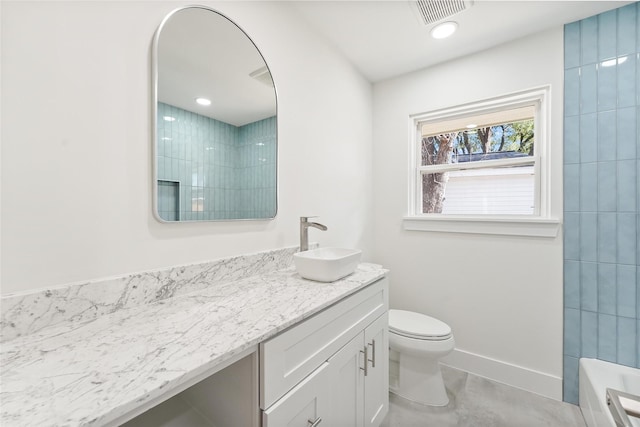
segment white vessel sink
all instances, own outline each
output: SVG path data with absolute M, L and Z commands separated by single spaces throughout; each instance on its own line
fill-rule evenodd
M 354 272 L 361 258 L 361 250 L 343 248 L 329 247 L 327 248 L 321 248 L 300 252 L 294 254 L 294 261 L 297 272 L 304 278 L 322 282 L 333 282 Z

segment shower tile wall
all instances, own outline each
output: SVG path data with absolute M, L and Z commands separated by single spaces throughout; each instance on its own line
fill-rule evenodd
M 564 190 L 564 401 L 578 404 L 578 362 L 580 357 L 596 358 L 630 366 L 640 367 L 640 277 L 638 266 L 640 262 L 640 137 L 638 132 L 640 123 L 640 5 L 636 3 L 573 23 L 565 25 Z
M 269 218 L 275 215 L 275 199 L 276 183 L 275 170 L 276 156 L 275 117 L 238 127 L 162 103 L 158 103 L 158 180 L 175 183 L 179 188 L 179 220 L 212 220 L 236 218 Z M 175 120 L 165 120 L 166 116 Z
M 248 124 L 238 128 L 238 156 L 236 166 L 237 168 L 235 218 L 267 218 L 274 217 L 276 212 L 276 122 L 274 117 Z

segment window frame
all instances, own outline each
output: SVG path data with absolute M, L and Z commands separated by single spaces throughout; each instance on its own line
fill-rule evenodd
M 551 188 L 549 175 L 550 167 L 550 86 L 546 85 L 470 103 L 412 115 L 409 118 L 410 133 L 409 150 L 409 187 L 407 215 L 403 219 L 404 230 L 507 235 L 549 237 L 557 237 L 560 220 L 551 216 Z M 421 125 L 427 122 L 434 122 L 472 116 L 534 105 L 535 146 L 534 157 L 482 161 L 473 165 L 465 164 L 465 169 L 471 169 L 527 163 L 534 163 L 535 187 L 534 192 L 535 202 L 534 213 L 530 215 L 506 215 L 422 213 L 422 176 L 425 170 L 431 172 L 460 169 L 459 164 L 453 165 L 448 164 L 423 166 L 421 160 Z

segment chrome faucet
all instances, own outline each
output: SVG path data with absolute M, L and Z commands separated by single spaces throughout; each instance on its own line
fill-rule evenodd
M 308 228 L 313 227 L 324 231 L 328 230 L 326 226 L 322 224 L 314 222 L 309 222 L 308 219 L 316 217 L 300 217 L 300 252 L 308 250 Z

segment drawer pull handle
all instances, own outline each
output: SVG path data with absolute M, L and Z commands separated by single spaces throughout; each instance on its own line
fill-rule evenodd
M 308 421 L 309 425 L 309 427 L 315 427 L 319 425 L 322 421 L 322 419 L 323 418 L 319 417 L 314 421 L 309 419 Z
M 363 353 L 364 357 L 364 368 L 360 367 L 360 369 L 364 371 L 364 375 L 367 376 L 368 374 L 368 346 L 364 346 L 364 351 L 360 349 L 360 353 Z
M 367 345 L 370 345 L 372 348 L 372 358 L 368 360 L 372 363 L 372 368 L 375 368 L 376 353 L 375 344 L 375 339 L 372 339 L 370 344 Z

